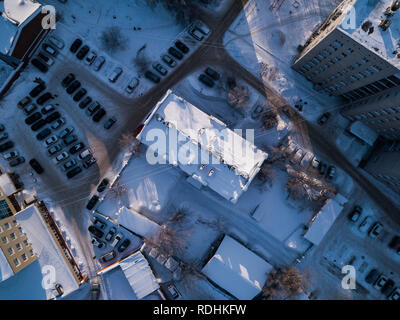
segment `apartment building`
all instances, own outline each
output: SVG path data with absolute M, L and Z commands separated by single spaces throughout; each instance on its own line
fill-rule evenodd
M 393 0 L 344 0 L 327 19 L 312 35 L 303 47 L 302 51 L 293 64 L 293 68 L 304 76 L 322 90 L 329 94 L 342 96 L 351 101 L 375 94 L 400 85 L 400 55 L 395 51 L 398 46 L 398 32 L 400 25 L 400 10 L 390 11 L 390 17 L 385 15 L 386 9 L 393 4 Z M 389 30 L 384 31 L 378 26 L 385 20 L 390 21 Z

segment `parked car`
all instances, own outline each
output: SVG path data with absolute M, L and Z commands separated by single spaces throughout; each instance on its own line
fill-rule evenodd
M 107 223 L 100 219 L 96 217 L 94 220 L 93 225 L 97 227 L 98 229 L 102 230 L 106 228 L 107 224 Z M 97 201 L 96 202 L 98 201 L 98 197 L 96 196 Z M 94 196 L 95 197 L 94 195 L 92 198 L 92 200 Z
M 12 168 L 13 167 L 17 166 L 25 162 L 25 158 L 20 156 L 20 157 L 15 158 L 10 161 L 9 164 Z
M 44 119 L 47 123 L 51 123 L 61 117 L 61 114 L 57 111 L 56 111 L 52 113 L 45 118 Z
M 92 50 L 86 57 L 85 60 L 85 64 L 90 65 L 94 62 L 97 56 L 96 52 Z
M 155 83 L 159 83 L 161 80 L 161 78 L 157 75 L 150 71 L 146 71 L 145 73 L 145 77 L 151 81 Z
M 320 162 L 319 169 L 319 171 L 320 175 L 324 176 L 326 174 L 328 166 L 327 168 L 327 165 L 324 163 Z
M 53 35 L 52 34 L 49 38 L 49 40 L 53 46 L 57 47 L 56 48 L 60 50 L 64 48 L 65 44 L 64 41 L 57 37 Z
M 104 234 L 103 231 L 100 230 L 95 227 L 95 226 L 92 225 L 88 227 L 88 231 L 98 238 L 100 239 L 102 238 Z
M 57 136 L 61 139 L 63 139 L 74 131 L 74 128 L 70 126 L 68 127 L 67 127 Z
M 46 120 L 42 119 L 39 120 L 32 125 L 31 128 L 32 131 L 36 131 L 40 129 L 46 125 L 47 125 L 47 124 Z
M 166 68 L 165 68 L 159 63 L 153 63 L 152 65 L 153 69 L 154 69 L 162 75 L 164 76 L 167 75 L 168 72 Z
M 357 222 L 361 216 L 362 210 L 363 209 L 359 206 L 355 206 L 349 216 L 349 219 L 353 222 Z
M 336 175 L 336 168 L 333 166 L 329 166 L 327 173 L 327 177 L 329 181 L 330 180 L 334 179 L 334 178 Z
M 394 236 L 388 246 L 393 250 L 399 255 L 400 255 L 400 236 Z
M 203 34 L 197 27 L 198 26 L 193 26 L 193 27 L 189 29 L 189 34 L 195 39 L 199 41 L 202 41 L 204 39 L 204 35 Z
M 218 81 L 220 78 L 220 74 L 214 70 L 208 67 L 207 69 L 206 67 L 205 74 L 213 79 L 213 80 Z
M 63 152 L 58 155 L 53 159 L 52 159 L 54 164 L 57 164 L 63 161 L 68 158 L 69 158 L 69 154 L 68 153 L 64 151 L 65 152 Z
M 388 298 L 392 293 L 395 287 L 395 283 L 392 279 L 388 279 L 381 289 L 382 294 Z
M 62 165 L 62 170 L 65 171 L 69 170 L 70 169 L 76 165 L 77 163 L 78 162 L 74 159 L 70 160 L 66 162 Z
M 169 55 L 168 54 L 164 54 L 161 58 L 163 62 L 165 62 L 168 66 L 173 67 L 175 67 L 177 64 L 175 60 Z
M 372 269 L 367 275 L 365 279 L 365 281 L 369 284 L 373 284 L 377 281 L 381 274 L 377 269 Z
M 56 120 L 51 126 L 51 128 L 55 130 L 59 128 L 60 127 L 65 124 L 65 120 L 64 118 L 60 118 Z
M 48 71 L 48 67 L 45 63 L 41 61 L 37 58 L 33 58 L 31 61 L 31 64 L 35 67 L 40 71 L 44 73 L 46 73 Z
M 331 115 L 329 112 L 327 112 L 323 114 L 318 120 L 318 124 L 320 125 L 324 125 L 329 119 Z
M 111 241 L 116 233 L 116 229 L 115 227 L 111 227 L 105 237 L 105 240 L 109 242 Z
M 77 144 L 70 148 L 69 151 L 72 154 L 74 154 L 83 149 L 86 146 L 81 142 Z
M 56 48 L 53 46 L 47 43 L 46 43 L 42 45 L 43 50 L 47 53 L 53 56 L 56 56 L 58 52 Z
M 94 194 L 88 202 L 86 207 L 88 210 L 92 210 L 99 200 L 99 196 L 95 195 Z
M 37 58 L 43 62 L 49 67 L 52 66 L 55 62 L 56 61 L 52 58 L 48 56 L 43 52 L 39 52 L 37 56 Z
M 108 119 L 104 124 L 104 128 L 107 130 L 108 130 L 114 125 L 117 120 L 116 117 L 112 117 Z
M 105 58 L 102 56 L 98 56 L 95 60 L 93 64 L 93 67 L 95 71 L 99 71 L 102 67 L 105 62 Z
M 382 273 L 374 284 L 373 287 L 376 289 L 381 290 L 385 285 L 388 280 L 387 276 L 386 276 L 383 274 Z
M 53 96 L 50 92 L 46 92 L 37 99 L 37 103 L 41 106 L 46 102 L 51 99 L 53 98 Z
M 174 47 L 170 47 L 167 52 L 175 58 L 179 60 L 182 60 L 183 58 L 183 54 L 175 48 Z
M 82 109 L 86 108 L 86 106 L 90 104 L 92 102 L 92 98 L 88 96 L 86 97 L 79 103 L 79 107 Z
M 134 91 L 139 84 L 139 79 L 136 77 L 135 77 L 131 79 L 126 88 L 125 91 L 130 94 L 131 93 Z
M 79 154 L 78 158 L 79 156 L 79 160 L 80 158 L 81 160 L 86 158 L 87 157 L 92 155 L 91 151 L 88 149 L 87 149 L 83 151 Z
M 42 140 L 43 140 L 51 134 L 51 129 L 47 128 L 45 128 L 36 135 L 37 140 L 41 141 Z
M 125 251 L 130 244 L 132 242 L 128 239 L 125 239 L 118 247 L 118 252 L 122 252 Z
M 40 164 L 37 160 L 33 158 L 29 162 L 30 165 L 37 174 L 42 174 L 44 171 L 43 167 Z
M 33 98 L 37 97 L 40 93 L 46 89 L 46 85 L 42 82 L 37 85 L 30 91 L 29 95 Z
M 2 144 L 0 144 L 0 152 L 4 152 L 14 147 L 14 142 L 9 140 Z
M 97 192 L 101 193 L 102 192 L 104 191 L 109 184 L 109 179 L 105 178 L 104 178 L 100 183 L 97 188 Z
M 53 144 L 57 142 L 58 141 L 58 137 L 55 135 L 52 136 L 47 139 L 46 139 L 44 143 L 45 147 L 48 147 Z
M 51 156 L 57 153 L 62 150 L 62 146 L 59 144 L 55 145 L 54 145 L 48 148 L 48 150 L 47 150 L 49 155 Z
M 107 253 L 102 256 L 101 257 L 100 259 L 104 262 L 108 262 L 112 260 L 116 257 L 116 253 L 113 251 Z
M 69 73 L 62 81 L 62 86 L 66 88 L 67 87 L 75 80 L 75 75 L 73 73 Z
M 376 238 L 382 233 L 383 229 L 383 225 L 381 223 L 377 222 L 375 223 L 374 223 L 368 233 L 371 238 Z
M 31 104 L 27 106 L 23 109 L 24 114 L 27 116 L 28 116 L 34 111 L 38 108 L 37 107 L 35 104 Z
M 121 233 L 117 233 L 119 234 L 116 234 L 111 244 L 112 247 L 116 247 L 119 242 L 123 239 L 123 234 Z
M 81 85 L 81 83 L 77 80 L 75 80 L 67 87 L 66 92 L 69 94 L 71 94 L 77 90 Z
M 100 106 L 99 102 L 95 101 L 93 101 L 89 106 L 86 111 L 86 113 L 88 116 L 92 116 L 100 107 Z
M 79 48 L 82 44 L 82 40 L 78 38 L 76 39 L 75 39 L 70 48 L 70 52 L 75 53 L 76 53 Z
M 113 71 L 109 77 L 109 81 L 113 83 L 116 82 L 116 81 L 122 73 L 123 72 L 122 68 L 118 67 L 115 67 Z
M 361 223 L 358 228 L 359 230 L 360 231 L 364 233 L 368 230 L 373 221 L 372 217 L 370 216 L 365 217 L 364 219 Z
M 98 122 L 106 115 L 106 111 L 102 108 L 98 108 L 100 109 L 94 114 L 93 118 L 92 118 L 94 122 Z
M 71 170 L 66 173 L 67 178 L 70 179 L 77 175 L 78 174 L 82 171 L 82 168 L 78 166 L 75 167 Z
M 76 55 L 76 57 L 80 60 L 82 60 L 87 54 L 90 50 L 90 48 L 86 45 L 84 45 L 84 46 L 80 48 L 80 49 Z
M 76 103 L 77 102 L 82 99 L 85 94 L 86 96 L 87 90 L 84 88 L 80 88 L 73 97 L 73 99 Z
M 106 243 L 96 238 L 93 238 L 91 242 L 92 244 L 100 249 L 104 248 L 105 246 L 106 248 Z
M 189 49 L 182 41 L 178 40 L 176 42 L 175 40 L 175 45 L 182 53 L 186 54 L 190 51 Z
M 7 132 L 3 132 L 1 133 L 0 134 L 0 141 L 4 140 L 8 138 L 8 133 Z
M 51 112 L 55 110 L 55 109 L 54 105 L 50 105 L 52 104 L 46 106 L 41 109 L 41 113 L 45 115 L 46 114 Z
M 396 301 L 400 301 L 400 288 L 395 288 L 391 294 L 388 298 L 390 299 L 388 300 Z
M 91 155 L 87 157 L 83 160 L 83 166 L 86 170 L 87 169 L 91 166 L 96 163 L 96 159 Z
M 21 100 L 17 103 L 19 104 L 17 104 L 20 109 L 21 109 L 27 106 L 28 104 L 32 102 L 32 99 L 28 96 L 25 97 Z
M 3 157 L 5 160 L 10 161 L 10 160 L 19 156 L 19 152 L 17 151 L 11 151 L 11 152 L 4 154 Z
M 78 140 L 77 136 L 75 135 L 71 135 L 67 136 L 67 137 L 63 139 L 63 145 L 66 146 L 67 146 L 73 143 Z
M 42 118 L 42 114 L 40 112 L 36 112 L 26 118 L 25 121 L 26 124 L 29 125 L 33 124 L 36 121 Z
M 211 88 L 214 87 L 214 81 L 208 76 L 204 74 L 201 74 L 198 79 L 201 82 L 206 85 L 206 86 Z

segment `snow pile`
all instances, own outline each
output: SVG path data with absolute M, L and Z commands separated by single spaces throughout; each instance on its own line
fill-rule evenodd
M 274 268 L 268 263 L 230 237 L 226 235 L 223 240 L 216 253 L 202 270 L 204 274 L 208 276 L 211 280 L 229 292 L 237 298 L 243 300 L 253 299 L 261 290 L 267 278 L 267 274 Z

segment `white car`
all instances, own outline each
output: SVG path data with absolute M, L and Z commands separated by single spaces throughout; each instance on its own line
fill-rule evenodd
M 122 68 L 118 67 L 116 67 L 113 71 L 109 78 L 109 81 L 113 83 L 116 82 L 116 81 L 122 73 Z
M 94 62 L 97 56 L 96 52 L 94 52 L 93 50 L 86 56 L 85 60 L 85 64 L 90 65 Z
M 361 223 L 358 228 L 359 230 L 360 231 L 364 233 L 368 230 L 373 221 L 372 217 L 371 216 L 367 216 Z
M 45 147 L 47 147 L 53 144 L 58 141 L 58 137 L 55 135 L 52 136 L 47 139 L 46 139 L 44 143 Z
M 3 155 L 4 159 L 8 161 L 19 156 L 19 152 L 17 151 L 12 151 Z
M 88 149 L 87 149 L 83 151 L 79 154 L 79 158 L 81 159 L 85 159 L 87 157 L 92 155 L 91 151 Z
M 68 153 L 64 151 L 65 152 L 63 152 L 53 159 L 53 161 L 56 165 L 57 164 L 66 159 L 70 156 L 69 155 Z
M 105 58 L 102 56 L 98 56 L 95 60 L 94 65 L 93 63 L 93 67 L 95 71 L 99 71 L 105 62 Z
M 126 92 L 130 94 L 131 93 L 133 92 L 138 85 L 139 83 L 139 79 L 135 77 L 136 78 L 131 79 L 131 80 L 127 86 L 125 90 L 126 90 Z
M 59 128 L 60 127 L 65 124 L 65 122 L 64 118 L 60 118 L 58 119 L 54 122 L 52 123 L 51 128 L 55 130 Z

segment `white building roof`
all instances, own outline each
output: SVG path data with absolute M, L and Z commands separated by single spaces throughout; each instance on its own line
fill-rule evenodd
M 17 191 L 13 183 L 9 177 L 6 173 L 4 173 L 0 175 L 0 196 L 2 195 L 6 196 L 10 196 L 11 195 Z M 1 194 L 2 192 L 5 194 Z
M 230 237 L 226 235 L 214 256 L 210 260 L 203 269 L 203 273 L 209 277 L 214 282 L 237 298 L 243 300 L 249 300 L 254 298 L 261 290 L 266 281 L 268 273 L 274 268 L 271 265 Z
M 400 67 L 400 61 L 393 52 L 397 47 L 398 40 L 400 37 L 400 10 L 397 10 L 396 14 L 390 18 L 391 22 L 391 26 L 385 31 L 383 31 L 378 27 L 381 21 L 386 18 L 384 14 L 385 10 L 393 3 L 393 0 L 348 0 L 349 4 L 345 7 L 344 12 L 353 12 L 343 19 L 338 29 L 348 34 L 360 43 L 368 48 L 372 51 L 382 56 L 397 67 Z M 374 27 L 374 32 L 368 35 L 368 32 L 363 31 L 361 27 L 366 21 L 371 21 Z M 351 15 L 354 17 L 355 25 L 352 25 Z M 377 52 L 374 48 L 378 48 Z
M 344 205 L 348 200 L 339 194 L 333 199 L 329 199 L 319 213 L 317 214 L 308 230 L 304 236 L 304 238 L 316 245 L 319 245 L 339 215 L 342 211 Z
M 35 1 L 29 0 L 4 0 L 3 2 L 4 10 L 3 10 L 9 20 L 19 25 L 25 22 L 41 5 L 41 4 Z
M 156 107 L 145 123 L 145 127 L 137 138 L 143 143 L 149 146 L 150 150 L 157 151 L 158 157 L 164 159 L 164 163 L 169 163 L 177 165 L 194 179 L 209 187 L 225 198 L 235 203 L 243 192 L 247 189 L 263 162 L 267 157 L 266 153 L 258 149 L 251 143 L 229 128 L 223 123 L 214 117 L 208 115 L 188 102 L 169 91 Z M 163 133 L 166 138 L 167 147 L 156 150 L 158 146 L 151 145 L 155 142 L 151 134 Z M 176 148 L 168 141 L 178 141 Z
M 133 210 L 123 207 L 121 210 L 119 215 L 117 219 L 118 223 L 142 237 L 145 238 L 155 234 L 160 229 L 160 225 L 141 214 Z
M 3 281 L 7 280 L 9 278 L 14 275 L 14 274 L 2 250 L 0 248 L 0 282 Z

